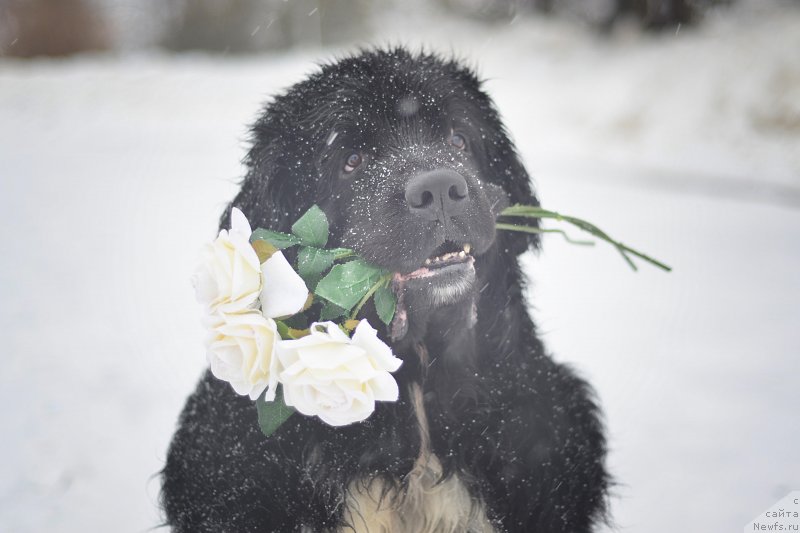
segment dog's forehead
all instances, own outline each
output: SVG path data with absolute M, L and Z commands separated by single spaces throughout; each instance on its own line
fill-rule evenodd
M 376 142 L 390 146 L 436 140 L 460 125 L 477 129 L 486 119 L 486 110 L 479 83 L 472 73 L 454 64 L 430 57 L 389 56 L 381 54 L 356 58 L 332 65 L 321 73 L 324 83 L 318 86 L 317 105 L 313 107 L 313 116 L 303 121 L 322 134 L 320 140 L 328 146 L 338 143 L 346 144 Z
M 375 81 L 373 86 L 364 90 L 359 96 L 360 103 L 363 109 L 375 113 L 382 113 L 402 117 L 411 117 L 425 113 L 430 114 L 447 109 L 451 100 L 464 92 L 456 90 L 443 90 L 439 87 L 432 87 L 419 83 L 396 83 L 391 78 L 387 80 Z
M 414 95 L 410 94 L 406 94 L 397 99 L 396 112 L 401 117 L 410 117 L 416 115 L 420 107 L 419 99 Z
M 329 135 L 324 139 L 329 146 L 335 142 L 341 133 L 346 137 L 365 137 L 388 140 L 401 133 L 410 140 L 426 133 L 430 135 L 437 135 L 453 121 L 452 107 L 445 96 L 432 94 L 417 90 L 396 91 L 392 92 L 361 94 L 353 94 L 346 90 L 339 93 L 323 119 Z M 410 135 L 408 130 L 413 130 L 414 134 Z

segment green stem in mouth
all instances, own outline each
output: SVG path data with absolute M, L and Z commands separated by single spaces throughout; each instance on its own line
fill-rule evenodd
M 572 244 L 588 246 L 594 246 L 595 242 L 593 241 L 579 240 L 571 238 L 564 230 L 556 229 L 546 229 L 514 224 L 502 223 L 497 222 L 495 225 L 497 229 L 535 234 L 548 233 L 557 233 L 562 235 L 566 241 Z
M 551 219 L 566 222 L 596 237 L 613 245 L 632 269 L 637 270 L 636 266 L 628 254 L 632 255 L 668 272 L 672 270 L 669 266 L 612 238 L 602 230 L 587 221 L 568 215 L 563 215 L 557 212 L 546 210 L 536 206 L 514 205 L 503 210 L 499 215 L 505 217 L 516 217 L 542 219 Z M 562 230 L 544 229 L 523 225 L 499 223 L 495 226 L 501 230 L 518 231 L 528 233 L 560 233 L 569 242 L 576 244 L 587 244 L 587 241 L 576 241 L 567 236 Z

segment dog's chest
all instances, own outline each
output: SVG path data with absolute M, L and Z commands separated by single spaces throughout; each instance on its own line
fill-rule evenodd
M 485 505 L 481 500 L 472 496 L 466 486 L 456 473 L 441 482 L 442 466 L 437 456 L 431 452 L 428 421 L 425 411 L 420 387 L 416 383 L 409 388 L 420 434 L 420 453 L 413 467 L 404 480 L 405 484 L 387 485 L 380 479 L 358 479 L 349 485 L 345 499 L 344 524 L 336 533 L 495 533 L 495 529 L 487 519 Z M 401 485 L 404 489 L 395 489 Z

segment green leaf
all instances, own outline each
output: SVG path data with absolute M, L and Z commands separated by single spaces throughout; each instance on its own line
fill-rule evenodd
M 323 248 L 327 242 L 329 227 L 327 217 L 318 206 L 314 205 L 298 220 L 294 224 L 291 229 L 293 234 L 298 237 L 303 245 Z
M 289 327 L 282 320 L 277 320 L 276 323 L 277 330 L 281 339 L 287 339 L 291 338 L 289 335 Z
M 296 236 L 271 230 L 259 228 L 252 232 L 251 242 L 258 240 L 263 240 L 268 242 L 278 249 L 284 249 L 301 243 L 300 239 Z
M 342 316 L 346 314 L 347 310 L 342 308 L 339 306 L 328 301 L 325 301 L 320 314 L 319 321 L 325 321 L 332 320 Z
M 295 411 L 295 409 L 286 405 L 283 396 L 282 388 L 279 388 L 274 401 L 267 402 L 263 394 L 256 400 L 259 427 L 264 435 L 269 436 L 273 434 Z
M 357 259 L 346 263 L 335 265 L 330 271 L 317 285 L 315 294 L 347 310 L 352 309 L 382 276 L 384 272 L 379 268 L 374 266 L 361 259 Z
M 298 272 L 305 282 L 307 286 L 313 289 L 321 278 L 323 273 L 331 267 L 336 257 L 336 253 L 330 250 L 326 250 L 314 247 L 302 247 L 299 252 L 297 260 Z
M 389 325 L 393 319 L 396 308 L 396 299 L 394 293 L 388 287 L 384 286 L 377 290 L 374 295 L 374 302 L 377 313 L 380 319 L 384 324 Z

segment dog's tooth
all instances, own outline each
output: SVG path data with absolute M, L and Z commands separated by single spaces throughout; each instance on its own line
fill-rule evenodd
M 466 254 L 470 253 L 471 247 L 471 245 L 470 244 L 466 244 L 463 246 L 463 250 Z
M 424 262 L 425 265 L 430 265 L 431 261 L 430 259 L 426 259 Z
M 458 253 L 459 257 L 464 258 L 466 255 L 465 251 L 462 250 L 459 254 Z

